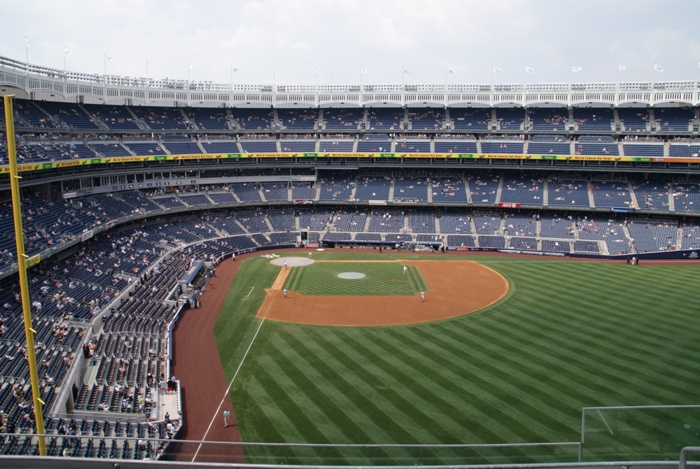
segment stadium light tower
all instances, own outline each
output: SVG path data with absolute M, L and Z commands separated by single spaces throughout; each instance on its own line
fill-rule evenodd
M 31 386 L 39 450 L 40 456 L 46 456 L 45 432 L 43 420 L 43 412 L 42 407 L 45 403 L 41 400 L 35 350 L 34 337 L 35 331 L 32 326 L 27 270 L 32 264 L 27 262 L 36 258 L 28 259 L 25 253 L 24 238 L 20 203 L 19 184 L 15 139 L 13 105 L 12 99 L 15 95 L 5 95 L 4 100 L 7 142 L 7 151 L 10 168 L 11 196 L 15 231 L 18 270 L 20 285 L 21 302 L 23 311 L 27 356 L 30 373 Z

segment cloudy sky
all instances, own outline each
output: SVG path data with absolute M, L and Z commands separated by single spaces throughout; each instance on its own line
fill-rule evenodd
M 0 0 L 4 20 L 0 35 L 0 55 L 24 61 L 27 50 L 30 63 L 63 69 L 65 60 L 68 70 L 102 75 L 108 55 L 107 74 L 217 82 L 298 84 L 415 83 L 427 84 L 533 82 L 690 80 L 700 79 L 700 1 L 696 0 L 230 0 Z M 525 67 L 531 67 L 534 73 L 526 74 Z M 617 71 L 620 65 L 627 66 L 624 72 Z M 654 71 L 655 64 L 664 71 Z M 572 67 L 582 68 L 573 74 Z

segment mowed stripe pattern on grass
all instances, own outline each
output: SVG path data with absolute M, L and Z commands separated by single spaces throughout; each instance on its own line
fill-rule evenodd
M 692 267 L 653 267 L 560 262 L 478 260 L 503 273 L 513 288 L 508 298 L 480 313 L 430 324 L 381 328 L 340 328 L 267 323 L 239 376 L 232 398 L 244 441 L 388 444 L 426 444 L 579 441 L 582 406 L 678 404 L 694 403 L 700 382 L 699 345 L 695 332 L 700 324 L 696 309 L 700 296 L 696 287 L 699 269 Z M 634 441 L 639 447 L 650 444 L 640 434 Z M 225 363 L 227 376 L 232 366 Z
M 413 295 L 426 288 L 426 284 L 417 266 L 408 266 L 407 274 L 403 274 L 403 266 L 396 262 L 316 262 L 311 265 L 292 268 L 286 281 L 284 287 L 304 295 L 361 295 L 372 296 Z M 364 278 L 350 279 L 339 278 L 338 274 L 352 272 L 364 274 Z

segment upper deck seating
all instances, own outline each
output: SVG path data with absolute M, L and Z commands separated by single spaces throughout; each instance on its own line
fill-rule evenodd
M 340 131 L 353 130 L 357 130 L 363 117 L 364 113 L 364 109 L 325 109 L 323 112 L 323 118 L 326 130 L 336 130 Z
M 452 123 L 452 128 L 455 130 L 488 130 L 491 119 L 491 113 L 490 109 L 449 108 L 449 117 Z

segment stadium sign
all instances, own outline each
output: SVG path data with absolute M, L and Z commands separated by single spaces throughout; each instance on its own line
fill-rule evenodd
M 609 210 L 613 213 L 635 213 L 637 209 L 630 207 L 613 207 Z
M 527 160 L 568 161 L 595 161 L 618 162 L 657 163 L 679 163 L 699 165 L 700 159 L 691 157 L 674 157 L 662 158 L 614 156 L 579 155 L 534 155 L 512 154 L 439 153 L 302 153 L 231 153 L 227 154 L 201 154 L 130 156 L 60 161 L 32 164 L 18 165 L 18 172 L 54 169 L 67 167 L 157 161 L 200 160 L 233 159 L 259 159 L 274 158 L 278 159 L 293 158 L 366 158 L 437 159 Z M 0 166 L 0 174 L 9 173 L 9 165 Z

